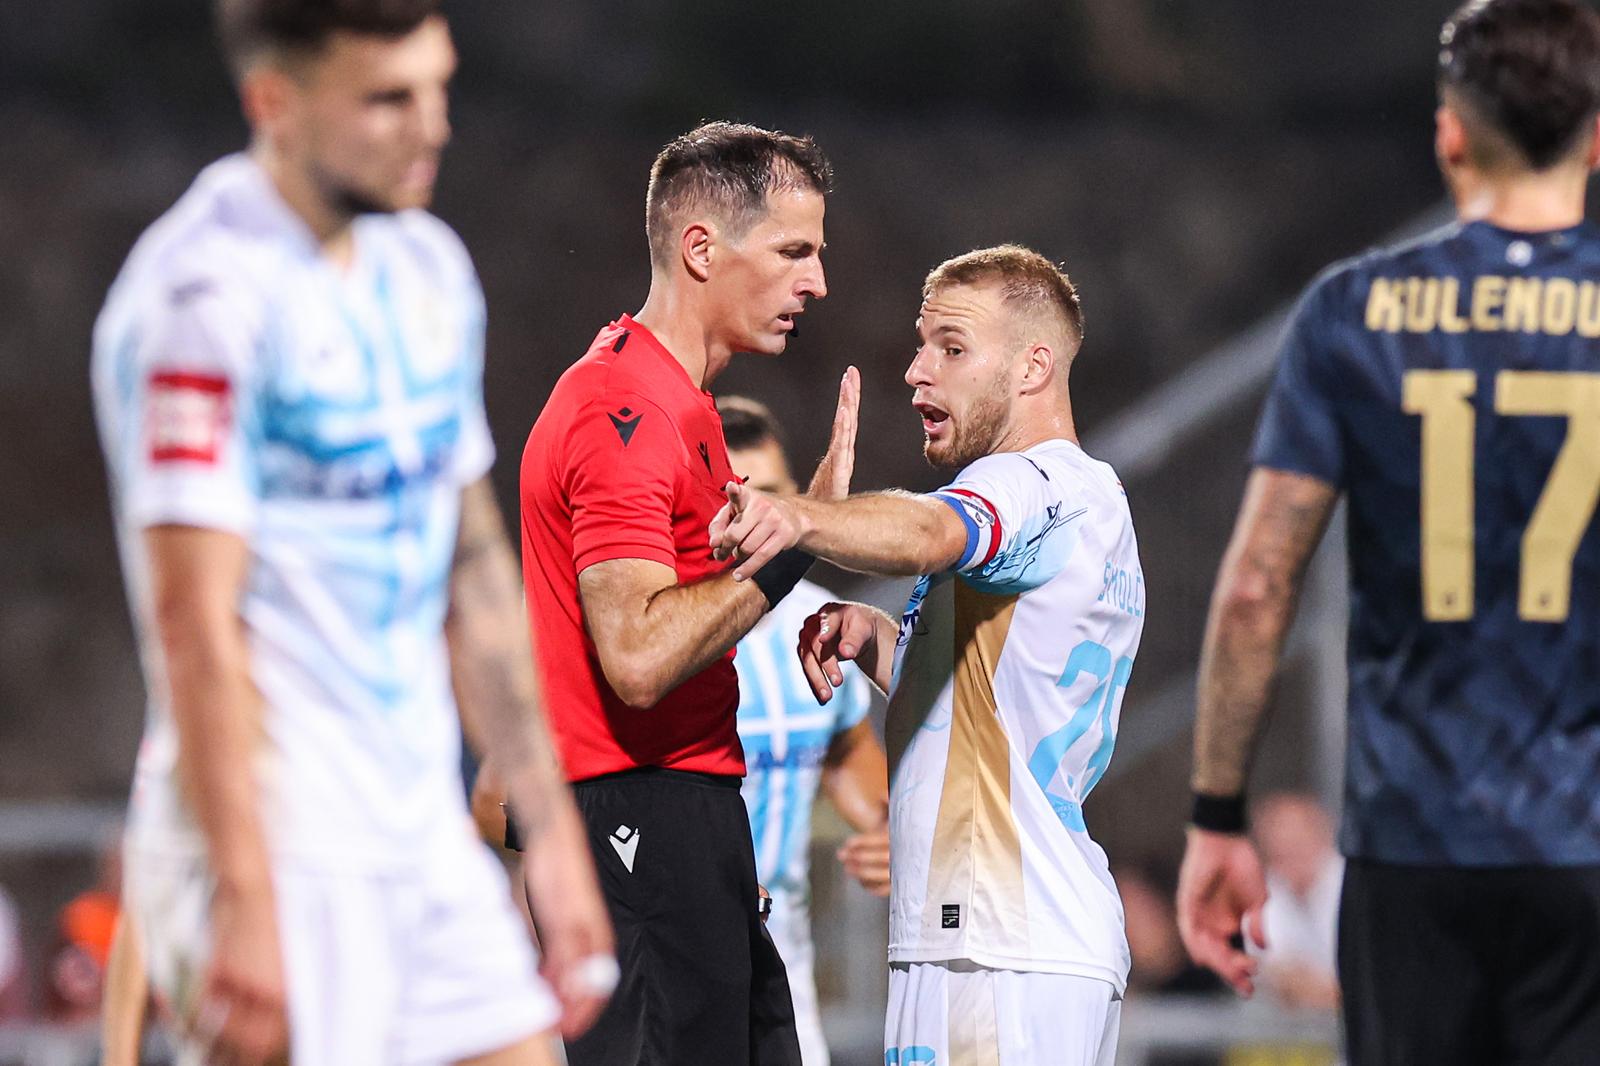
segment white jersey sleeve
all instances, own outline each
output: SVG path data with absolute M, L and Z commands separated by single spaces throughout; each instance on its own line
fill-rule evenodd
M 967 545 L 954 569 L 980 590 L 996 593 L 1018 593 L 1039 587 L 1059 573 L 1069 557 L 1074 539 L 1058 531 L 1084 516 L 1088 508 L 1062 496 L 1065 486 L 1053 483 L 1044 468 L 1022 453 L 1001 453 L 981 458 L 965 468 L 954 482 L 931 494 L 953 508 L 967 529 Z
M 116 369 L 124 408 L 116 430 L 125 437 L 110 453 L 121 466 L 118 479 L 126 518 L 134 528 L 171 523 L 247 534 L 255 523 L 259 498 L 257 384 L 261 373 L 258 337 L 260 310 L 239 289 L 201 271 L 185 271 L 161 291 L 151 293 L 139 328 L 128 332 Z

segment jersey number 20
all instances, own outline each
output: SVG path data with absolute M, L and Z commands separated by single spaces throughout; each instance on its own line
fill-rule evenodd
M 1494 410 L 1501 415 L 1566 417 L 1568 432 L 1522 538 L 1518 613 L 1525 621 L 1563 622 L 1569 615 L 1574 556 L 1600 499 L 1600 373 L 1503 371 L 1495 376 Z M 1422 417 L 1421 464 L 1421 552 L 1423 615 L 1430 621 L 1470 620 L 1474 610 L 1474 453 L 1477 375 L 1471 370 L 1415 370 L 1403 375 L 1403 410 Z

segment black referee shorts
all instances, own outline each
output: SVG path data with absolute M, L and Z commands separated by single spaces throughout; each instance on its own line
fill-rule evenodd
M 662 769 L 641 769 L 576 783 L 574 787 L 615 929 L 622 980 L 591 1032 L 566 1045 L 570 1066 L 799 1066 L 800 1054 L 786 970 L 760 919 L 752 840 L 738 779 Z
M 1339 968 L 1343 990 L 1348 1063 L 1352 1066 L 1593 1066 L 1600 1063 L 1600 867 L 1425 868 L 1352 860 L 1346 866 L 1339 926 Z

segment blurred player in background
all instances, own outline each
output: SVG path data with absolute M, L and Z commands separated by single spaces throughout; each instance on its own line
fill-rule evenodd
M 809 867 L 812 812 L 818 787 L 856 832 L 840 849 L 840 857 L 866 888 L 883 897 L 888 894 L 887 771 L 885 756 L 867 716 L 871 704 L 865 682 L 855 671 L 827 704 L 819 708 L 795 654 L 795 639 L 806 617 L 833 596 L 824 588 L 804 579 L 738 643 L 735 664 L 739 685 L 738 732 L 748 766 L 742 792 L 750 820 L 758 879 L 771 893 L 772 907 L 767 926 L 787 970 L 804 1066 L 828 1066 L 829 1056 L 818 1009 L 810 917 Z M 775 417 L 763 404 L 731 395 L 717 400 L 732 472 L 763 492 L 789 496 L 797 492 Z
M 1337 265 L 1311 286 L 1290 329 L 1253 450 L 1254 468 L 1216 587 L 1200 670 L 1193 821 L 1178 895 L 1188 950 L 1249 995 L 1256 963 L 1231 941 L 1242 929 L 1259 942 L 1266 885 L 1242 818 L 1248 769 L 1304 570 L 1342 492 L 1348 499 L 1351 596 L 1348 753 L 1342 849 L 1347 856 L 1338 954 L 1352 1064 L 1593 1063 L 1600 1052 L 1600 535 L 1593 520 L 1600 488 L 1600 231 L 1583 220 L 1587 180 L 1600 157 L 1600 16 L 1577 0 L 1490 0 L 1461 7 L 1441 33 L 1435 149 L 1458 213 L 1457 223 L 1412 243 Z
M 1261 982 L 1272 997 L 1291 1007 L 1333 1011 L 1340 1004 L 1337 971 L 1337 918 L 1345 862 L 1337 850 L 1333 820 L 1313 796 L 1294 793 L 1274 793 L 1263 798 L 1253 809 L 1253 834 L 1261 857 L 1268 892 L 1262 913 L 1262 926 L 1268 946 L 1259 953 Z
M 823 221 L 832 168 L 814 141 L 745 125 L 713 121 L 675 139 L 653 161 L 646 201 L 652 284 L 642 309 L 602 328 L 588 352 L 563 374 L 529 435 L 521 470 L 524 582 L 556 738 L 575 790 L 616 927 L 623 981 L 598 1026 L 567 1047 L 572 1066 L 734 1066 L 795 1061 L 799 1051 L 785 970 L 761 924 L 750 826 L 737 789 L 746 768 L 736 729 L 738 694 L 732 647 L 802 579 L 812 559 L 789 555 L 760 582 L 736 582 L 713 556 L 704 534 L 732 474 L 710 386 L 738 352 L 780 355 L 809 301 L 824 297 Z M 831 447 L 807 491 L 826 498 L 846 495 L 853 465 L 858 378 L 853 368 L 845 374 Z
M 516 588 L 515 562 L 485 475 L 494 456 L 480 400 L 484 305 L 473 267 L 454 232 L 425 212 L 449 129 L 446 90 L 456 62 L 448 30 L 431 0 L 224 0 L 218 24 L 252 132 L 249 151 L 208 166 L 174 207 L 142 236 L 112 288 L 95 330 L 94 386 L 126 574 L 152 698 L 129 811 L 127 905 L 153 988 L 175 1017 L 186 1061 L 343 1066 L 416 1062 L 551 1063 L 550 1029 L 583 1027 L 603 1003 L 593 972 L 610 964 L 611 937 L 580 825 L 545 731 Z M 530 839 L 529 863 L 551 988 L 543 983 L 499 866 L 473 834 L 459 780 L 460 728 L 452 688 L 496 755 Z
M 886 1066 L 968 1062 L 1111 1066 L 1129 965 L 1121 905 L 1103 852 L 1087 833 L 1081 805 L 1110 763 L 1122 701 L 1143 629 L 1143 581 L 1127 499 L 1112 468 L 1087 456 L 1077 444 L 1068 384 L 1069 369 L 1082 341 L 1082 313 L 1074 286 L 1056 266 L 1032 250 L 1010 245 L 967 253 L 938 266 L 925 281 L 917 351 L 905 376 L 925 430 L 925 453 L 933 466 L 960 471 L 949 485 L 931 494 L 877 493 L 835 502 L 771 495 L 734 483 L 710 531 L 717 552 L 741 558 L 734 577 L 748 579 L 780 552 L 798 548 L 854 570 L 922 576 L 899 623 L 863 604 L 830 604 L 807 620 L 801 639 L 802 662 L 819 701 L 845 683 L 839 662 L 852 659 L 890 698 L 886 735 L 891 765 L 890 982 Z

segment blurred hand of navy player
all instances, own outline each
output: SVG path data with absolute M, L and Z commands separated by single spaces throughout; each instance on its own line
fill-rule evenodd
M 860 374 L 854 366 L 849 366 L 841 380 L 839 398 L 827 453 L 819 464 L 807 490 L 807 495 L 817 499 L 842 499 L 849 495 L 854 466 L 860 396 Z
M 858 833 L 846 839 L 837 852 L 837 858 L 845 872 L 875 896 L 887 899 L 890 889 L 890 841 L 887 825 L 871 830 Z
M 1191 826 L 1179 880 L 1177 900 L 1179 930 L 1184 944 L 1194 962 L 1213 970 L 1242 997 L 1252 996 L 1259 962 L 1244 950 L 1241 933 L 1261 949 L 1268 947 L 1261 916 L 1268 892 L 1259 857 L 1252 842 L 1242 834 L 1212 832 Z
M 858 663 L 865 674 L 876 682 L 879 619 L 878 612 L 864 605 L 851 603 L 828 603 L 806 619 L 800 632 L 797 653 L 803 670 L 819 704 L 829 703 L 834 690 L 845 684 L 841 662 L 856 660 L 865 653 L 871 658 Z

